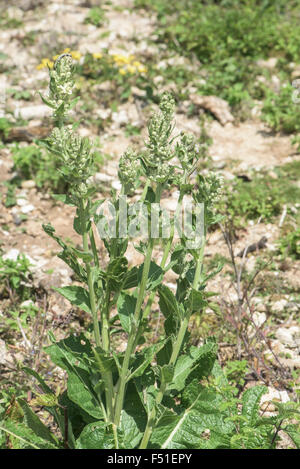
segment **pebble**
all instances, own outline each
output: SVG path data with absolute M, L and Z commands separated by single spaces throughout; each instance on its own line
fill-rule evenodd
M 34 180 L 25 180 L 27 181 L 22 181 L 21 186 L 24 189 L 31 189 L 35 187 L 36 185 Z
M 298 326 L 291 326 L 293 327 L 286 328 L 282 327 L 278 329 L 277 330 L 275 335 L 278 340 L 285 345 L 286 345 L 292 348 L 296 348 L 296 347 L 300 346 L 300 327 Z
M 26 204 L 21 207 L 21 211 L 24 215 L 25 214 L 29 213 L 35 209 L 34 205 L 30 204 Z
M 286 299 L 282 299 L 273 303 L 271 307 L 273 312 L 280 312 L 284 310 L 288 302 Z
M 107 174 L 98 172 L 96 174 L 95 172 L 94 179 L 95 183 L 104 182 L 111 182 L 113 179 L 113 177 Z
M 36 118 L 42 119 L 43 118 L 47 116 L 50 116 L 52 112 L 50 108 L 48 106 L 44 105 L 37 105 L 33 106 L 28 106 L 20 108 L 15 109 L 14 114 L 15 118 L 21 118 L 25 120 L 30 120 Z

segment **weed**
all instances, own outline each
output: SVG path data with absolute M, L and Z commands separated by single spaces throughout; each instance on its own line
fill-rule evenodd
M 88 23 L 93 24 L 93 25 L 98 27 L 103 25 L 104 24 L 106 20 L 105 15 L 105 11 L 100 7 L 94 7 L 90 9 L 85 19 L 85 22 Z
M 26 256 L 19 254 L 16 260 L 7 259 L 0 255 L 0 269 L 1 291 L 1 297 L 8 296 L 13 299 L 16 294 L 19 301 L 23 301 L 29 299 L 32 293 L 32 288 L 30 280 L 30 263 Z
M 113 191 L 111 201 L 111 213 L 115 213 L 116 233 L 109 237 L 111 224 L 100 210 L 104 201 L 92 199 L 96 189 L 90 186 L 90 175 L 94 172 L 90 141 L 78 135 L 74 126 L 68 126 L 68 114 L 77 101 L 72 95 L 74 84 L 71 55 L 63 55 L 57 59 L 50 73 L 50 93 L 42 99 L 53 109 L 54 128 L 45 144 L 49 152 L 57 156 L 60 170 L 68 185 L 68 193 L 59 197 L 61 201 L 77 208 L 72 227 L 82 239 L 82 249 L 75 248 L 57 235 L 53 226 L 49 223 L 43 226 L 46 233 L 58 243 L 62 250 L 59 256 L 75 273 L 81 283 L 56 289 L 71 303 L 90 314 L 94 339 L 84 334 L 70 336 L 58 342 L 51 333 L 51 345 L 45 349 L 53 362 L 68 373 L 67 392 L 55 394 L 39 374 L 29 368 L 24 371 L 38 380 L 43 392 L 38 394 L 34 402 L 44 406 L 54 420 L 57 430 L 53 432 L 41 421 L 24 399 L 17 399 L 14 405 L 15 419 L 9 416 L 1 422 L 0 431 L 6 433 L 10 447 L 21 448 L 128 449 L 167 448 L 276 448 L 279 430 L 285 431 L 297 445 L 297 425 L 289 422 L 299 414 L 294 403 L 287 405 L 278 404 L 276 416 L 270 420 L 260 416 L 260 399 L 267 389 L 261 385 L 245 391 L 239 399 L 235 397 L 238 391 L 228 384 L 226 377 L 217 362 L 217 347 L 214 339 L 209 337 L 200 348 L 190 345 L 189 320 L 194 313 L 201 315 L 208 306 L 212 293 L 206 290 L 207 281 L 217 273 L 222 266 L 209 274 L 205 271 L 203 262 L 207 228 L 223 219 L 216 211 L 216 205 L 221 196 L 223 179 L 211 170 L 205 177 L 198 171 L 196 184 L 189 178 L 197 168 L 202 152 L 192 136 L 182 133 L 173 137 L 174 100 L 167 92 L 161 96 L 158 110 L 151 117 L 148 124 L 148 137 L 144 151 L 129 149 L 120 157 L 119 174 L 122 196 L 133 194 L 137 188 L 144 187 L 139 202 L 145 205 L 144 218 L 137 217 L 131 212 L 125 222 L 126 231 L 132 223 L 141 227 L 148 225 L 154 205 L 158 208 L 155 226 L 159 226 L 162 219 L 160 204 L 163 191 L 175 187 L 179 193 L 177 213 L 186 194 L 203 209 L 204 225 L 203 233 L 197 235 L 192 244 L 186 232 L 180 234 L 180 242 L 175 242 L 175 217 L 171 221 L 167 237 L 162 237 L 163 225 L 155 238 L 147 231 L 147 241 L 136 244 L 134 236 L 120 236 L 119 229 L 123 229 L 122 199 Z M 164 319 L 164 332 L 156 342 L 149 342 L 146 332 L 155 298 Z M 95 237 L 95 228 L 109 235 L 102 239 L 109 258 L 106 268 L 102 267 Z M 125 253 L 130 242 L 145 256 L 143 262 L 130 268 Z M 164 282 L 164 274 L 171 269 L 177 276 L 177 287 L 174 293 Z M 127 336 L 126 349 L 123 353 L 114 347 L 113 335 Z M 154 260 L 153 251 L 159 244 L 162 248 L 162 257 L 159 264 Z M 197 216 L 185 223 L 195 233 Z

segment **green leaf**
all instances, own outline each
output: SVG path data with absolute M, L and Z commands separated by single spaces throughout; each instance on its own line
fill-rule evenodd
M 89 367 L 88 360 L 94 360 L 94 357 L 90 343 L 88 341 L 83 334 L 77 335 L 79 336 L 72 335 L 67 338 L 60 341 L 52 345 L 45 348 L 46 353 L 48 353 L 55 364 L 68 371 L 70 370 L 72 372 L 75 365 L 79 367 L 88 371 Z
M 76 449 L 111 449 L 115 448 L 114 438 L 112 432 L 111 427 L 103 421 L 92 423 L 86 426 L 83 430 L 76 442 Z
M 131 367 L 131 374 L 128 379 L 128 381 L 132 379 L 134 377 L 138 377 L 142 375 L 153 360 L 157 352 L 162 349 L 166 341 L 162 341 L 158 343 L 148 347 L 144 349 L 140 352 L 136 354 L 134 361 Z
M 181 355 L 178 359 L 175 365 L 173 380 L 172 384 L 169 385 L 168 389 L 175 389 L 181 391 L 184 387 L 187 379 L 195 369 L 195 374 L 197 374 L 200 380 L 203 376 L 203 370 L 199 371 L 198 365 L 206 362 L 208 358 L 212 357 L 214 362 L 216 355 L 216 346 L 213 342 L 209 342 L 200 348 L 192 346 L 189 351 L 189 354 Z M 210 359 L 209 372 L 212 365 Z
M 94 354 L 96 359 L 96 363 L 102 375 L 108 372 L 113 372 L 117 371 L 116 369 L 116 365 L 115 358 L 110 356 L 110 355 L 99 347 L 95 348 L 97 349 L 93 349 Z
M 262 395 L 267 392 L 267 388 L 264 386 L 255 386 L 243 392 L 242 401 L 243 406 L 242 409 L 242 415 L 246 417 L 248 421 L 247 425 L 254 426 L 256 422 L 259 418 L 259 408 L 260 402 Z M 245 426 L 246 424 L 245 422 L 241 422 L 241 426 Z
M 95 419 L 99 419 L 103 418 L 103 413 L 101 409 L 100 404 L 93 390 L 93 386 L 90 380 L 90 373 L 84 370 L 74 367 L 75 372 L 68 372 L 68 380 L 67 393 L 70 400 L 76 404 Z
M 93 260 L 93 256 L 91 252 L 87 251 L 88 252 L 83 251 L 73 248 L 71 248 L 73 253 L 78 257 L 82 259 L 85 263 L 89 263 Z
M 154 289 L 161 283 L 164 273 L 163 269 L 155 263 L 156 262 L 151 261 L 149 271 L 147 282 L 147 286 L 146 287 L 148 291 L 150 291 Z M 139 283 L 141 280 L 144 266 L 144 262 L 139 268 L 138 273 L 138 277 Z
M 90 303 L 89 294 L 87 290 L 86 291 L 83 287 L 72 285 L 74 286 L 67 286 L 59 288 L 54 288 L 54 290 L 58 292 L 72 303 L 88 313 L 91 313 L 91 307 Z
M 64 203 L 64 204 L 72 206 L 76 206 L 76 204 L 72 197 L 70 195 L 62 194 L 52 194 L 52 198 L 59 201 Z
M 58 443 L 57 440 L 47 427 L 43 424 L 35 413 L 31 409 L 28 405 L 26 401 L 22 399 L 18 399 L 18 403 L 19 403 L 23 411 L 24 415 L 24 421 L 29 428 L 37 435 L 41 438 L 48 441 L 54 445 Z
M 209 304 L 208 303 L 204 298 L 204 294 L 203 291 L 198 291 L 194 289 L 191 289 L 188 299 L 186 307 L 192 313 L 196 312 L 200 312 L 205 307 Z
M 72 336 L 46 348 L 46 351 L 50 356 L 53 362 L 62 368 L 68 371 L 68 386 L 67 391 L 69 399 L 80 407 L 87 413 L 97 419 L 99 419 L 103 416 L 99 401 L 97 399 L 91 379 L 93 375 L 93 370 L 90 366 L 94 364 L 94 355 L 90 344 L 82 333 L 78 337 Z
M 292 440 L 295 445 L 297 449 L 300 449 L 300 437 L 299 426 L 291 424 L 289 425 L 288 425 L 283 429 Z
M 40 383 L 42 388 L 45 393 L 49 394 L 53 394 L 53 396 L 55 396 L 51 389 L 45 382 L 41 376 L 36 372 L 30 368 L 26 367 L 21 368 L 28 374 L 36 378 L 39 383 Z
M 138 284 L 138 273 L 139 269 L 138 268 L 134 266 L 134 267 L 127 271 L 124 281 L 123 288 L 125 290 L 127 289 L 136 287 Z
M 131 382 L 127 387 L 124 405 L 121 415 L 120 425 L 118 429 L 118 436 L 120 448 L 129 449 L 133 449 L 137 447 L 142 437 L 147 421 L 147 415 L 142 402 L 134 384 Z
M 137 299 L 132 296 L 124 293 L 121 293 L 118 299 L 117 305 L 118 315 L 122 326 L 125 331 L 125 332 L 129 333 L 131 328 L 132 317 L 133 317 L 136 305 L 136 304 Z
M 162 312 L 166 319 L 170 315 L 180 318 L 178 303 L 174 295 L 170 289 L 165 285 L 160 285 L 158 289 L 159 300 L 159 304 Z
M 182 404 L 187 404 L 187 408 L 179 414 L 167 409 L 163 412 L 154 429 L 151 439 L 151 448 L 172 449 L 211 448 L 230 448 L 230 438 L 236 431 L 235 424 L 227 420 L 228 412 L 222 412 L 218 409 L 223 401 L 223 396 L 213 388 L 209 388 L 202 386 L 195 378 L 184 390 Z M 209 430 L 210 434 L 209 440 L 203 436 L 203 432 Z
M 0 430 L 4 431 L 9 437 L 11 443 L 14 449 L 58 449 L 57 446 L 42 438 L 35 434 L 36 433 L 23 423 L 17 423 L 7 420 L 0 426 Z

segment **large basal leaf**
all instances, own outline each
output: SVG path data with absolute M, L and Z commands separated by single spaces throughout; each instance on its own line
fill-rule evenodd
M 218 411 L 218 407 L 222 398 L 213 391 L 210 391 L 198 385 L 198 396 L 192 404 L 184 411 L 179 416 L 168 409 L 163 413 L 154 430 L 151 439 L 151 447 L 165 449 L 188 449 L 206 447 L 208 443 L 203 433 L 208 430 L 218 432 L 225 437 L 233 432 L 234 424 L 225 421 L 225 415 Z M 219 440 L 215 440 L 214 445 L 219 446 Z M 193 386 L 197 386 L 194 382 Z
M 99 422 L 91 423 L 85 427 L 76 442 L 76 449 L 111 449 L 115 448 L 115 444 L 111 426 L 108 426 L 105 422 L 101 421 Z
M 89 296 L 88 292 L 83 287 L 77 286 L 73 285 L 75 286 L 67 286 L 59 288 L 54 288 L 54 290 L 58 292 L 67 299 L 74 305 L 80 308 L 88 313 L 91 313 L 91 308 Z

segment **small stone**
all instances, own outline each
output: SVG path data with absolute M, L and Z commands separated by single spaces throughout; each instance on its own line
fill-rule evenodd
M 24 205 L 21 207 L 21 211 L 24 215 L 25 214 L 29 213 L 35 209 L 35 207 L 31 204 L 26 204 L 28 205 Z
M 11 249 L 5 254 L 1 257 L 5 260 L 8 260 L 17 261 L 18 255 L 19 257 L 20 251 L 17 249 Z
M 192 103 L 212 113 L 221 124 L 224 125 L 227 123 L 234 121 L 234 118 L 230 111 L 230 108 L 228 102 L 216 96 L 202 96 L 195 94 L 191 94 L 190 99 Z
M 23 302 L 22 302 L 20 306 L 23 308 L 34 306 L 34 302 L 33 301 L 29 299 L 30 300 L 27 300 Z
M 24 189 L 31 189 L 35 187 L 36 185 L 34 180 L 25 180 L 27 181 L 22 181 L 21 186 Z
M 278 312 L 282 312 L 285 308 L 288 302 L 286 299 L 282 299 L 273 303 L 271 307 L 272 311 L 277 313 Z
M 290 401 L 289 395 L 288 395 L 287 391 L 279 391 L 276 389 L 272 387 L 268 387 L 268 392 L 262 396 L 260 403 L 260 406 L 261 410 L 265 412 L 265 415 L 272 413 L 276 411 L 276 406 L 271 402 L 285 403 Z
M 257 61 L 257 65 L 260 67 L 270 69 L 270 70 L 275 68 L 277 64 L 278 60 L 279 59 L 275 57 L 271 57 L 267 60 L 265 60 L 261 59 Z
M 22 221 L 22 220 L 19 216 L 18 214 L 13 214 L 13 221 L 16 226 L 17 226 L 21 225 Z
M 21 207 L 25 206 L 28 202 L 26 199 L 22 198 L 18 199 L 17 200 L 17 205 Z
M 300 327 L 298 326 L 293 326 L 289 328 L 280 327 L 282 328 L 277 329 L 276 334 L 276 338 L 282 343 L 292 348 L 297 348 L 300 344 Z
M 128 123 L 128 116 L 126 111 L 124 110 L 122 110 L 118 112 L 113 112 L 112 115 L 112 119 L 113 123 L 114 123 L 120 126 L 125 124 Z
M 111 185 L 113 189 L 117 190 L 117 191 L 121 190 L 122 186 L 123 185 L 119 182 L 121 181 L 116 180 L 114 181 L 113 181 Z
M 4 365 L 12 361 L 11 357 L 8 355 L 5 342 L 3 341 L 5 340 L 0 339 L 0 365 Z
M 107 183 L 112 181 L 113 179 L 113 177 L 107 174 L 98 172 L 96 174 L 95 172 L 94 179 L 95 183 L 107 182 Z
M 14 113 L 15 118 L 21 118 L 25 120 L 29 120 L 34 119 L 36 118 L 41 119 L 47 116 L 50 116 L 52 111 L 51 110 L 48 106 L 44 105 L 37 105 L 33 106 L 28 106 L 20 108 L 17 108 Z

